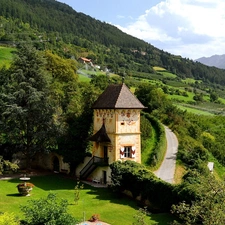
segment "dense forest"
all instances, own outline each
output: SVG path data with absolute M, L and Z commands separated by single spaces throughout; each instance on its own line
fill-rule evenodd
M 29 41 L 33 41 L 39 49 L 52 48 L 64 57 L 75 57 L 76 59 L 81 56 L 87 56 L 92 59 L 97 64 L 107 67 L 118 74 L 134 75 L 138 72 L 154 73 L 153 66 L 160 66 L 175 74 L 180 78 L 193 78 L 197 80 L 201 80 L 207 84 L 225 85 L 225 70 L 206 66 L 200 63 L 165 52 L 156 48 L 150 44 L 126 34 L 121 31 L 117 28 L 111 25 L 92 18 L 84 14 L 77 12 L 67 5 L 53 0 L 45 0 L 47 1 L 38 0 L 34 1 L 30 0 L 0 0 L 1 7 L 0 10 L 0 42 L 10 44 L 18 42 L 20 40 Z

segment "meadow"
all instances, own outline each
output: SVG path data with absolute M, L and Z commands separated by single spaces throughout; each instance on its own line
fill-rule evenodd
M 2 68 L 4 66 L 9 67 L 11 61 L 13 57 L 13 51 L 15 51 L 15 48 L 4 47 L 0 46 L 0 68 Z

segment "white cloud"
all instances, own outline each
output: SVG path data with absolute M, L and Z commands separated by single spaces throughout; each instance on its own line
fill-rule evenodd
M 137 37 L 146 41 L 158 48 L 169 52 L 175 54 L 194 59 L 204 56 L 210 56 L 216 54 L 225 54 L 225 13 L 225 0 L 165 0 L 151 8 L 146 10 L 144 14 L 140 16 L 126 27 L 116 26 L 120 29 L 127 33 Z
M 117 15 L 117 18 L 122 19 L 126 17 L 122 15 Z

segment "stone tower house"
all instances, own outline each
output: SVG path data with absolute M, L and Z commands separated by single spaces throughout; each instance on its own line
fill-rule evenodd
M 111 172 L 109 166 L 113 162 L 117 160 L 130 160 L 141 163 L 141 143 L 140 120 L 140 111 L 145 108 L 142 104 L 133 94 L 125 84 L 111 84 L 106 89 L 99 97 L 93 105 L 94 115 L 94 129 L 93 136 L 89 138 L 93 143 L 92 158 L 81 171 L 80 174 L 81 179 L 89 178 L 98 182 L 105 183 L 110 182 L 110 176 Z

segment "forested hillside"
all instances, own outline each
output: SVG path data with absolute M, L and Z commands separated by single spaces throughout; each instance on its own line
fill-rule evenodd
M 154 73 L 153 66 L 160 66 L 175 74 L 181 78 L 194 78 L 202 81 L 208 84 L 216 84 L 225 85 L 225 70 L 215 68 L 206 66 L 188 59 L 173 55 L 158 49 L 147 43 L 124 33 L 117 28 L 111 25 L 92 18 L 84 14 L 77 12 L 67 5 L 53 0 L 0 0 L 0 25 L 0 42 L 10 44 L 20 41 L 32 41 L 40 49 L 44 49 L 48 48 L 52 49 L 62 56 L 69 58 L 70 57 L 88 56 L 96 63 L 106 66 L 116 73 L 121 74 L 134 75 L 138 72 Z

